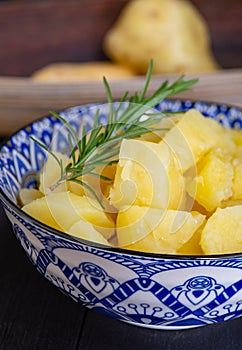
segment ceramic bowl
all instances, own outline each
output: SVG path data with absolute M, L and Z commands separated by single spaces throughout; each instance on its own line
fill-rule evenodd
M 68 143 L 66 134 L 60 131 L 60 122 L 51 116 L 47 116 L 21 129 L 7 140 L 2 146 L 0 153 L 0 199 L 13 228 L 14 233 L 31 261 L 39 272 L 60 290 L 80 304 L 131 324 L 158 329 L 182 329 L 208 325 L 242 316 L 242 254 L 215 256 L 178 256 L 135 252 L 117 248 L 112 248 L 72 237 L 51 228 L 26 215 L 17 204 L 16 197 L 24 178 L 26 187 L 34 187 L 36 178 L 30 175 L 41 168 L 46 155 L 43 149 L 30 139 L 31 134 L 49 147 L 53 138 L 52 150 L 62 150 Z M 172 100 L 162 102 L 156 107 L 161 110 L 179 111 L 196 108 L 206 116 L 217 119 L 227 127 L 242 127 L 242 112 L 234 107 L 209 103 Z M 83 120 L 91 127 L 93 119 L 93 104 L 66 109 L 61 113 L 77 130 Z M 99 116 L 105 120 L 105 110 Z

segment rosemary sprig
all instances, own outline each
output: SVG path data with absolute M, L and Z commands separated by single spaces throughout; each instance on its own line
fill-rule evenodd
M 164 117 L 161 112 L 157 117 L 157 110 L 154 114 L 150 110 L 166 98 L 170 97 L 188 89 L 198 81 L 198 79 L 184 80 L 184 76 L 180 76 L 177 80 L 170 84 L 168 80 L 164 81 L 158 89 L 150 96 L 146 97 L 149 84 L 152 76 L 153 62 L 151 61 L 147 71 L 144 87 L 139 95 L 138 91 L 128 99 L 128 92 L 126 91 L 115 108 L 111 89 L 105 76 L 103 80 L 109 105 L 109 111 L 106 125 L 99 122 L 99 110 L 97 110 L 93 123 L 92 129 L 87 137 L 86 126 L 82 127 L 82 134 L 80 139 L 71 125 L 63 118 L 55 112 L 51 112 L 55 117 L 61 120 L 70 133 L 68 139 L 70 150 L 70 162 L 65 168 L 55 154 L 46 148 L 46 146 L 35 140 L 54 157 L 60 166 L 61 176 L 58 183 L 54 184 L 52 189 L 63 181 L 73 181 L 79 183 L 97 198 L 101 205 L 100 201 L 94 190 L 83 180 L 83 176 L 87 174 L 94 176 L 98 176 L 104 180 L 111 180 L 95 172 L 95 169 L 106 166 L 118 161 L 117 156 L 119 152 L 119 146 L 122 139 L 136 138 L 146 133 L 156 130 L 154 126 Z M 72 139 L 76 144 L 74 147 Z M 145 115 L 147 118 L 140 118 Z

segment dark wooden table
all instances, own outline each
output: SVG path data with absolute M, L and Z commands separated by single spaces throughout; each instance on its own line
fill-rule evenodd
M 76 303 L 64 295 L 40 275 L 31 264 L 11 230 L 11 227 L 0 206 L 0 284 L 0 350 L 107 350 L 124 349 L 195 350 L 242 350 L 242 318 L 237 320 L 229 321 L 220 324 L 182 331 L 160 331 L 133 326 L 85 308 Z

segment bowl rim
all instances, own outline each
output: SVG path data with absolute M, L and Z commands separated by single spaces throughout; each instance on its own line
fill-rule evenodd
M 84 245 L 89 246 L 92 248 L 101 249 L 110 252 L 132 256 L 142 257 L 148 259 L 173 260 L 226 260 L 234 258 L 242 258 L 242 252 L 221 254 L 210 254 L 204 255 L 198 254 L 197 255 L 187 254 L 156 253 L 132 250 L 120 247 L 109 246 L 104 244 L 83 239 L 64 232 L 51 227 L 34 218 L 22 210 L 17 204 L 10 200 L 0 186 L 0 203 L 5 211 L 6 209 L 3 204 L 4 203 L 14 211 L 18 213 L 18 215 L 23 217 L 32 224 L 52 234 L 71 241 L 74 243 L 80 243 Z M 183 103 L 187 102 L 196 103 L 196 102 L 203 103 L 207 105 L 214 105 L 221 107 L 235 108 L 242 113 L 242 107 L 231 104 L 207 100 L 200 100 L 189 98 L 170 98 L 163 101 L 178 101 Z M 3 147 L 15 136 L 25 129 L 31 127 L 34 123 L 43 121 L 47 118 L 52 117 L 50 113 L 42 116 L 24 125 L 11 134 L 4 138 L 0 143 L 0 156 Z M 55 113 L 61 113 L 66 112 L 75 108 L 80 108 L 86 106 L 92 106 L 105 104 L 108 102 L 92 102 L 90 103 L 82 104 L 60 109 Z

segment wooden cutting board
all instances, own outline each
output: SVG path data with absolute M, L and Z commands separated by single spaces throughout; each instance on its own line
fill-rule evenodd
M 48 114 L 49 110 L 60 110 L 68 107 L 91 102 L 106 102 L 105 90 L 102 82 L 61 83 L 55 84 L 34 82 L 29 78 L 0 77 L 0 135 L 6 135 L 15 131 L 30 122 L 42 116 Z M 198 75 L 199 81 L 193 89 L 179 95 L 179 98 L 197 100 L 211 101 L 228 104 L 231 104 L 242 107 L 242 69 L 229 69 L 219 71 L 214 73 Z M 141 90 L 144 82 L 144 77 L 135 77 L 133 78 L 110 82 L 114 99 L 118 100 L 122 96 L 123 92 L 127 90 L 131 93 Z M 149 93 L 153 91 L 166 79 L 172 81 L 178 76 L 153 76 L 150 86 Z M 187 79 L 195 76 L 187 75 Z

